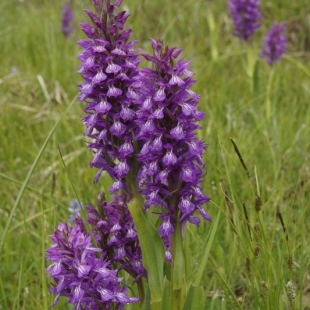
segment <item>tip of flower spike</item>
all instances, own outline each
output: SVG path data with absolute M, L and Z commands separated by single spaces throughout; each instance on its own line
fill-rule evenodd
M 274 23 L 272 27 L 267 33 L 267 34 L 264 39 L 264 46 L 260 56 L 263 57 L 267 57 L 267 59 L 269 66 L 271 66 L 277 61 L 279 61 L 282 57 L 282 55 L 286 53 L 287 45 L 287 38 L 284 32 L 286 28 L 286 24 L 274 22 Z

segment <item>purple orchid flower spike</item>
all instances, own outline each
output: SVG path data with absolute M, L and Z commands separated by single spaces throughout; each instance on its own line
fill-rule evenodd
M 99 310 L 104 308 L 110 310 L 115 309 L 115 305 L 119 305 L 121 310 L 124 305 L 129 303 L 138 302 L 138 298 L 134 297 L 128 297 L 126 286 L 121 285 L 122 278 L 117 277 L 118 270 L 113 267 L 112 262 L 108 261 L 107 249 L 103 250 L 93 243 L 91 235 L 87 231 L 83 222 L 79 216 L 76 219 L 76 226 L 72 227 L 69 223 L 59 223 L 55 233 L 50 236 L 53 242 L 52 246 L 46 250 L 47 256 L 47 260 L 53 262 L 46 270 L 55 281 L 50 291 L 57 295 L 52 306 L 56 305 L 60 296 L 68 297 L 68 303 L 74 304 L 76 309 L 90 309 Z
M 73 28 L 71 24 L 72 24 L 73 16 L 72 4 L 72 0 L 69 0 L 68 2 L 63 5 L 62 18 L 62 31 L 65 36 L 65 37 L 70 38 L 72 34 Z
M 159 232 L 162 237 L 166 251 L 166 260 L 172 260 L 170 251 L 171 245 L 170 238 L 174 231 L 176 222 L 181 220 L 182 231 L 186 222 L 190 222 L 199 225 L 199 218 L 193 214 L 197 209 L 205 220 L 212 220 L 201 206 L 210 200 L 202 191 L 200 184 L 204 175 L 202 168 L 205 166 L 202 159 L 206 146 L 203 141 L 198 140 L 195 131 L 202 128 L 196 123 L 204 118 L 204 114 L 197 109 L 200 96 L 191 90 L 191 86 L 196 82 L 190 78 L 195 74 L 189 71 L 191 62 L 182 59 L 177 59 L 182 49 L 164 47 L 162 42 L 151 39 L 153 50 L 153 55 L 143 54 L 146 59 L 152 62 L 153 68 L 140 69 L 140 80 L 144 91 L 140 98 L 136 123 L 140 126 L 135 135 L 141 146 L 138 156 L 139 167 L 138 176 L 140 192 L 146 197 L 144 208 L 148 208 L 153 205 L 162 209 L 161 215 L 162 223 L 159 228 Z
M 138 74 L 138 66 L 140 61 L 133 47 L 137 41 L 129 41 L 132 30 L 123 28 L 129 15 L 124 11 L 116 14 L 115 10 L 120 6 L 121 1 L 117 1 L 113 4 L 108 0 L 99 1 L 94 0 L 95 13 L 85 10 L 93 24 L 81 24 L 82 29 L 89 39 L 77 42 L 84 49 L 79 56 L 81 63 L 79 73 L 84 77 L 84 82 L 79 85 L 80 89 L 79 99 L 87 104 L 84 109 L 87 115 L 83 118 L 86 129 L 84 134 L 93 140 L 88 146 L 93 150 L 94 156 L 90 165 L 97 168 L 98 172 L 94 181 L 97 182 L 102 172 L 106 171 L 112 178 L 114 182 L 110 189 L 112 193 L 119 190 L 125 186 L 125 179 L 132 165 L 134 156 L 133 131 L 136 126 L 134 122 L 136 107 L 134 103 L 139 97 L 137 80 Z
M 284 32 L 286 28 L 285 24 L 283 24 L 275 22 L 272 27 L 268 32 L 264 39 L 264 46 L 261 55 L 261 57 L 267 57 L 268 64 L 271 66 L 277 61 L 281 59 L 283 54 L 285 54 L 287 47 L 287 38 Z
M 135 226 L 127 205 L 128 200 L 125 195 L 124 197 L 114 196 L 113 201 L 108 204 L 103 198 L 100 202 L 97 210 L 90 206 L 86 206 L 86 209 L 89 215 L 87 220 L 94 230 L 92 231 L 98 246 L 107 249 L 109 256 L 109 260 L 119 265 L 119 269 L 124 269 L 138 282 L 142 277 L 146 278 L 147 274 L 142 263 L 142 254 Z
M 228 5 L 235 27 L 235 35 L 239 37 L 242 41 L 249 41 L 252 35 L 255 31 L 260 25 L 259 22 L 262 17 L 260 10 L 260 0 L 228 0 Z

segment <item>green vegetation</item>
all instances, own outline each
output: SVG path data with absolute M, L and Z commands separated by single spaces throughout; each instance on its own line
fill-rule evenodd
M 262 0 L 263 19 L 262 26 L 253 38 L 252 53 L 259 55 L 262 37 L 275 20 L 286 23 L 289 47 L 288 53 L 281 62 L 275 65 L 271 83 L 270 69 L 264 59 L 258 59 L 254 73 L 248 72 L 247 47 L 234 36 L 225 1 L 131 0 L 123 3 L 130 12 L 129 26 L 134 28 L 134 38 L 138 38 L 143 49 L 150 50 L 148 37 L 163 38 L 169 45 L 183 47 L 186 57 L 192 60 L 197 82 L 193 89 L 201 95 L 200 107 L 206 114 L 203 125 L 203 137 L 210 146 L 205 158 L 208 172 L 203 186 L 213 200 L 205 208 L 214 219 L 213 224 L 205 223 L 199 228 L 187 227 L 185 242 L 190 245 L 191 266 L 186 266 L 187 271 L 196 268 L 206 292 L 206 309 L 310 309 L 310 249 L 309 245 L 310 225 L 307 219 L 310 214 L 310 40 L 309 1 Z M 76 101 L 66 115 L 64 113 L 77 94 L 77 85 L 82 79 L 76 74 L 79 49 L 75 43 L 82 35 L 77 22 L 89 21 L 81 8 L 91 7 L 91 1 L 74 1 L 76 29 L 71 40 L 62 36 L 60 19 L 62 1 L 33 1 L 2 0 L 0 22 L 0 218 L 0 309 L 50 309 L 54 296 L 48 294 L 49 279 L 44 273 L 46 266 L 44 250 L 50 245 L 49 236 L 58 221 L 68 221 L 68 204 L 78 194 L 80 200 L 87 204 L 94 204 L 99 190 L 107 190 L 111 182 L 107 175 L 97 184 L 91 183 L 96 172 L 87 166 L 92 156 L 85 146 L 81 121 L 83 104 Z M 230 139 L 236 143 L 249 173 L 248 177 Z M 198 263 L 203 257 L 209 261 L 203 275 Z M 62 299 L 55 309 L 70 309 Z M 267 119 L 266 100 L 270 100 L 271 116 Z M 41 155 L 42 147 L 50 133 L 52 134 Z M 52 132 L 53 127 L 63 115 L 60 125 Z M 210 232 L 215 222 L 218 230 Z

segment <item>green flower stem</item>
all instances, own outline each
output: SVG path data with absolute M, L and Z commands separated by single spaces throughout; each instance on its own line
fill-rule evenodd
M 251 92 L 254 93 L 255 89 L 255 70 L 257 59 L 256 53 L 254 48 L 252 44 L 247 43 L 247 55 L 246 72 L 250 80 L 250 82 Z
M 218 40 L 218 27 L 215 22 L 214 15 L 210 6 L 210 4 L 208 4 L 208 9 L 207 7 L 206 14 L 207 22 L 209 27 L 210 35 L 210 44 L 212 61 L 217 61 L 218 59 L 218 50 L 217 46 Z
M 163 276 L 164 251 L 161 239 L 155 227 L 148 218 L 146 213 L 143 212 L 143 204 L 141 196 L 138 194 L 134 194 L 135 199 L 130 202 L 128 206 L 134 221 L 142 251 L 142 258 L 143 264 L 148 274 L 148 281 L 151 297 L 150 305 L 152 310 L 162 310 L 162 298 Z
M 183 305 L 182 296 L 182 288 L 184 287 L 183 282 L 184 277 L 185 273 L 185 263 L 184 258 L 183 243 L 181 233 L 181 227 L 179 218 L 178 217 L 176 226 L 172 238 L 172 266 L 171 270 L 172 274 L 171 278 L 172 282 L 171 289 L 171 300 L 170 309 L 175 310 L 182 309 L 182 303 Z
M 139 299 L 141 307 L 144 303 L 145 296 L 144 291 L 143 282 L 142 284 L 142 279 L 140 279 L 137 283 L 138 290 L 139 294 Z
M 271 91 L 273 79 L 274 73 L 274 69 L 275 68 L 271 67 L 269 72 L 267 88 L 266 95 L 266 116 L 268 120 L 270 118 L 272 113 L 271 108 L 272 110 L 271 103 Z

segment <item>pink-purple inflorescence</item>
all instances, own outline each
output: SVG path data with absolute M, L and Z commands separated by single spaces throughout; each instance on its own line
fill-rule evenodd
M 239 37 L 240 39 L 245 41 L 249 41 L 252 35 L 255 31 L 260 25 L 259 22 L 262 17 L 260 10 L 260 0 L 228 0 L 228 5 L 235 27 L 235 35 Z
M 68 297 L 68 303 L 74 303 L 77 309 L 115 309 L 114 305 L 118 305 L 118 309 L 122 309 L 124 304 L 137 302 L 139 298 L 127 296 L 127 287 L 122 284 L 123 278 L 117 277 L 118 270 L 125 269 L 138 281 L 142 277 L 146 277 L 146 272 L 142 265 L 141 251 L 132 218 L 123 199 L 116 197 L 112 203 L 107 203 L 103 201 L 97 211 L 90 206 L 86 207 L 89 215 L 88 223 L 92 228 L 92 236 L 86 229 L 85 224 L 78 214 L 74 228 L 68 223 L 59 223 L 55 233 L 50 236 L 54 244 L 47 251 L 47 260 L 54 262 L 46 270 L 55 281 L 50 291 L 56 294 L 53 306 L 57 303 L 60 296 Z
M 261 57 L 267 57 L 268 64 L 271 66 L 275 62 L 281 59 L 282 55 L 286 52 L 287 46 L 287 38 L 284 32 L 286 28 L 286 25 L 284 24 L 279 23 L 275 22 L 272 27 L 268 32 L 264 39 L 264 46 L 261 55 Z
M 110 189 L 112 193 L 119 190 L 125 186 L 125 179 L 132 165 L 134 149 L 133 142 L 133 131 L 136 126 L 134 121 L 135 115 L 135 106 L 134 101 L 137 96 L 136 89 L 139 86 L 135 80 L 138 75 L 138 67 L 140 60 L 133 48 L 137 41 L 128 41 L 132 33 L 131 29 L 122 30 L 129 15 L 123 11 L 116 15 L 114 13 L 122 1 L 112 4 L 108 1 L 95 1 L 98 15 L 86 10 L 94 25 L 81 24 L 83 30 L 89 39 L 79 41 L 78 44 L 83 48 L 83 52 L 79 55 L 81 62 L 81 68 L 79 72 L 85 80 L 80 86 L 80 101 L 86 102 L 85 111 L 88 115 L 83 117 L 86 128 L 84 134 L 93 140 L 88 146 L 94 151 L 94 156 L 90 165 L 97 168 L 98 172 L 95 178 L 96 183 L 103 171 L 107 171 L 114 181 Z
M 118 196 L 114 196 L 112 202 L 108 203 L 103 199 L 96 208 L 87 205 L 88 221 L 83 221 L 78 214 L 75 220 L 76 226 L 72 227 L 69 223 L 60 223 L 55 233 L 51 237 L 54 245 L 47 250 L 47 260 L 54 262 L 46 270 L 56 282 L 50 291 L 57 295 L 54 304 L 58 301 L 59 296 L 66 296 L 69 303 L 74 303 L 77 309 L 122 309 L 125 304 L 139 301 L 135 298 L 128 297 L 126 288 L 122 283 L 122 278 L 117 277 L 118 271 L 123 270 L 132 276 L 133 280 L 139 283 L 143 277 L 147 279 L 147 273 L 142 264 L 142 254 L 135 226 L 127 205 L 134 198 L 144 201 L 144 211 L 153 206 L 152 212 L 159 215 L 161 221 L 157 226 L 166 250 L 165 259 L 170 262 L 173 258 L 171 253 L 172 243 L 171 238 L 176 229 L 184 230 L 184 225 L 188 222 L 199 226 L 200 218 L 194 213 L 198 211 L 204 220 L 211 220 L 202 205 L 210 200 L 202 191 L 201 183 L 205 173 L 204 168 L 203 156 L 207 146 L 203 141 L 198 139 L 196 131 L 202 129 L 198 124 L 205 115 L 197 109 L 200 96 L 190 89 L 194 82 L 189 61 L 179 57 L 182 50 L 175 47 L 169 48 L 163 45 L 162 41 L 151 40 L 153 56 L 132 48 L 138 41 L 130 41 L 132 30 L 123 28 L 129 15 L 125 12 L 115 13 L 122 1 L 118 0 L 113 3 L 109 0 L 93 0 L 95 13 L 85 10 L 91 20 L 91 24 L 84 23 L 80 25 L 88 38 L 77 42 L 84 49 L 78 57 L 81 61 L 79 73 L 85 79 L 79 86 L 79 100 L 85 103 L 83 121 L 86 128 L 84 134 L 89 138 L 88 147 L 95 153 L 89 166 L 97 168 L 96 183 L 103 172 L 107 172 L 113 180 L 110 193 L 118 192 Z M 151 68 L 138 68 L 141 56 L 151 64 Z M 91 232 L 86 231 L 86 226 L 91 227 Z
M 68 0 L 68 2 L 63 5 L 62 18 L 62 31 L 66 38 L 72 37 L 71 36 L 73 29 L 72 25 L 73 15 L 72 4 L 72 0 Z
M 98 246 L 109 251 L 109 260 L 117 263 L 119 269 L 124 269 L 137 281 L 142 277 L 147 277 L 146 271 L 142 264 L 142 254 L 135 226 L 131 215 L 127 206 L 127 200 L 125 196 L 123 197 L 114 196 L 113 202 L 107 203 L 105 200 L 97 210 L 90 206 L 86 206 L 86 210 L 88 211 L 88 222 L 93 228 L 93 234 Z
M 210 200 L 202 192 L 200 185 L 202 181 L 204 163 L 202 158 L 206 147 L 203 141 L 198 140 L 195 131 L 202 128 L 196 123 L 204 118 L 204 113 L 196 109 L 200 96 L 190 89 L 195 82 L 191 77 L 195 74 L 190 71 L 190 62 L 178 57 L 182 49 L 164 47 L 162 42 L 151 39 L 153 51 L 153 55 L 141 54 L 152 63 L 152 69 L 146 68 L 140 70 L 140 79 L 144 92 L 136 102 L 138 106 L 136 121 L 139 127 L 136 137 L 141 147 L 138 156 L 139 169 L 138 174 L 138 179 L 140 191 L 145 197 L 145 210 L 152 205 L 162 208 L 160 214 L 162 221 L 159 230 L 166 248 L 166 260 L 171 260 L 170 250 L 171 246 L 170 237 L 173 233 L 176 221 L 180 221 L 183 230 L 184 224 L 188 221 L 198 226 L 200 221 L 194 214 L 197 209 L 205 220 L 211 220 L 201 205 Z
M 170 252 L 171 244 L 170 238 L 174 231 L 177 221 L 181 221 L 182 231 L 187 221 L 199 226 L 199 218 L 193 214 L 197 209 L 205 220 L 211 220 L 201 205 L 210 200 L 202 192 L 201 185 L 204 165 L 202 157 L 206 147 L 203 141 L 198 140 L 195 131 L 201 127 L 197 124 L 205 115 L 196 108 L 200 97 L 189 88 L 196 82 L 190 78 L 195 74 L 189 71 L 190 61 L 178 59 L 181 49 L 164 47 L 161 41 L 152 40 L 154 55 L 141 54 L 152 64 L 153 68 L 137 69 L 140 62 L 139 51 L 131 49 L 137 41 L 129 41 L 131 29 L 122 30 L 129 15 L 124 12 L 114 13 L 122 1 L 117 1 L 114 5 L 107 1 L 93 1 L 98 15 L 86 10 L 94 25 L 81 24 L 83 30 L 89 39 L 77 42 L 84 49 L 80 55 L 81 65 L 79 72 L 85 80 L 80 86 L 80 100 L 86 102 L 84 121 L 86 129 L 84 134 L 92 139 L 88 146 L 95 152 L 91 165 L 99 170 L 94 180 L 97 182 L 102 172 L 106 171 L 114 181 L 110 189 L 112 193 L 116 191 L 125 192 L 132 198 L 139 193 L 145 198 L 144 210 L 153 205 L 158 208 L 162 223 L 159 228 L 166 250 L 166 260 L 170 261 L 172 256 Z

